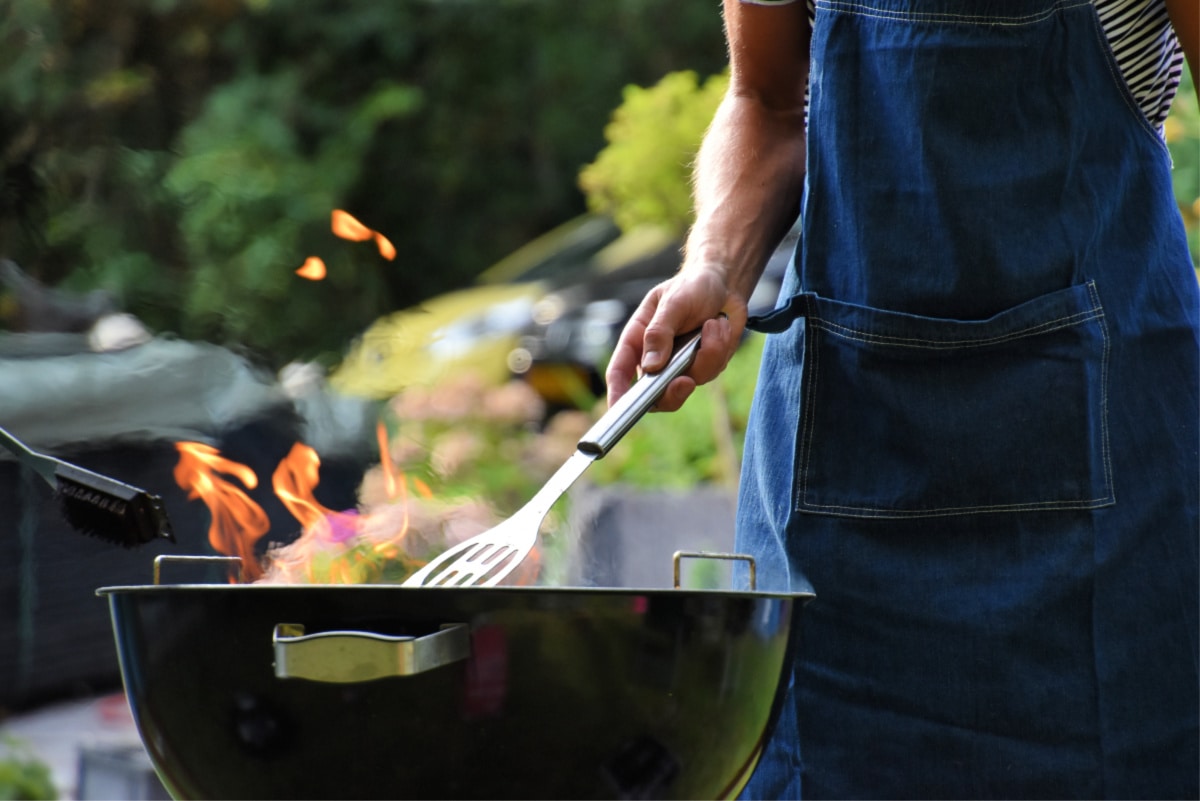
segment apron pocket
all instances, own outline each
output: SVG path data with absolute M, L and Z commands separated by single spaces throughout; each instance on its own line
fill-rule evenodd
M 1108 340 L 1103 312 L 1093 282 L 1045 295 L 979 322 L 924 317 L 847 304 L 810 294 L 803 295 L 806 336 L 795 506 L 797 510 L 850 517 L 929 517 L 973 513 L 1096 508 L 1114 503 L 1107 444 L 1106 391 Z

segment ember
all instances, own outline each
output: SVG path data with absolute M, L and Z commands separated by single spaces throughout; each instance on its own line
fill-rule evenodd
M 334 234 L 350 241 L 363 241 L 374 240 L 381 256 L 388 260 L 394 260 L 396 253 L 395 249 L 391 242 L 380 233 L 369 228 L 345 211 L 335 209 L 331 216 L 331 228 Z
M 296 270 L 296 274 L 304 278 L 315 281 L 323 280 L 327 273 L 325 264 L 323 260 L 315 256 L 311 256 L 305 260 L 304 264 Z
M 331 230 L 337 237 L 356 242 L 374 240 L 380 255 L 385 259 L 391 261 L 396 258 L 396 250 L 393 244 L 382 234 L 369 228 L 347 212 L 336 208 L 331 214 Z M 301 277 L 314 281 L 323 280 L 327 274 L 326 265 L 320 257 L 310 255 L 295 273 Z

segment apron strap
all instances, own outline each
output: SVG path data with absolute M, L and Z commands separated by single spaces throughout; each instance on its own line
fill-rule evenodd
M 784 305 L 762 315 L 752 315 L 748 317 L 746 327 L 754 331 L 765 334 L 777 334 L 787 330 L 796 319 L 803 316 L 807 306 L 806 293 L 798 292 L 790 297 Z

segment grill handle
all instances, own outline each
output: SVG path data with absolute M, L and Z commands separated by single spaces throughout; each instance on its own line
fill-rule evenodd
M 282 679 L 300 679 L 325 683 L 359 683 L 384 678 L 417 675 L 467 658 L 470 653 L 469 627 L 463 623 L 444 624 L 438 632 L 422 637 L 393 636 L 361 631 L 334 631 L 306 634 L 303 624 L 284 624 L 275 625 L 273 636 L 276 677 Z
M 749 589 L 752 591 L 756 590 L 756 562 L 753 556 L 744 554 L 702 551 L 674 551 L 673 562 L 674 588 L 681 589 L 681 561 L 686 558 L 723 560 L 730 561 L 743 561 L 748 564 L 749 572 Z

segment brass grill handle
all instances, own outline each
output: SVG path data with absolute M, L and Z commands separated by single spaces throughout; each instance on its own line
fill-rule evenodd
M 722 552 L 688 551 L 676 551 L 673 556 L 674 589 L 681 589 L 681 561 L 685 558 L 712 559 L 747 562 L 749 567 L 749 589 L 753 592 L 756 588 L 756 563 L 753 557 L 745 554 L 726 553 Z
M 214 563 L 218 562 L 228 564 L 237 563 L 239 568 L 239 583 L 244 581 L 244 568 L 241 557 L 233 556 L 173 555 L 169 554 L 161 554 L 155 557 L 153 564 L 153 584 L 159 586 L 160 582 L 162 565 L 167 562 L 184 563 Z
M 394 636 L 362 631 L 330 631 L 306 635 L 302 624 L 277 624 L 273 634 L 276 678 L 299 679 L 327 683 L 358 683 L 383 678 L 417 675 L 466 658 L 470 655 L 469 627 L 464 623 L 443 624 L 440 631 L 421 637 Z

